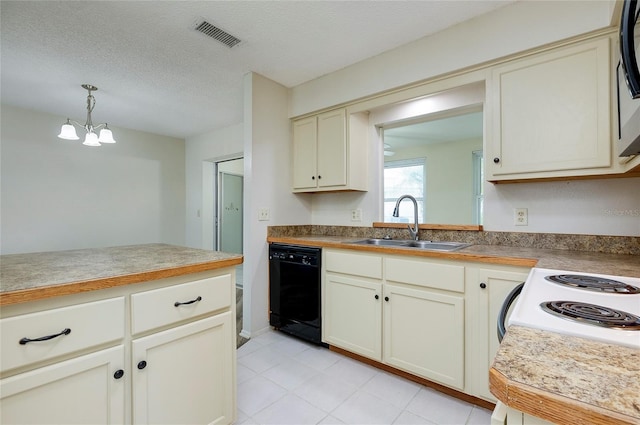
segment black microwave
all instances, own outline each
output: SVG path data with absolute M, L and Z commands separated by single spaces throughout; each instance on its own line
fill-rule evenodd
M 618 139 L 620 156 L 640 155 L 640 68 L 638 62 L 640 58 L 640 2 L 636 0 L 624 0 L 620 24 L 620 54 L 621 58 L 616 70 L 617 76 L 618 118 Z

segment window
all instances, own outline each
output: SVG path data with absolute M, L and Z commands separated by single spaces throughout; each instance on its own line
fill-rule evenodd
M 424 222 L 425 188 L 426 183 L 425 162 L 425 158 L 413 158 L 411 159 L 385 162 L 384 171 L 384 222 L 402 222 L 413 223 L 413 207 L 408 200 L 403 201 L 399 211 L 400 215 L 398 218 L 392 216 L 396 201 L 402 195 L 408 194 L 416 198 L 418 205 L 418 222 Z

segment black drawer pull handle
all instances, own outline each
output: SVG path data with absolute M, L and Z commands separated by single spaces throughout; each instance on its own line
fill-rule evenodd
M 121 368 L 114 373 L 114 378 L 117 379 L 121 379 L 123 377 L 124 373 L 124 372 Z
M 175 302 L 173 306 L 178 307 L 182 305 L 187 305 L 192 304 L 196 302 L 198 302 L 202 300 L 202 298 L 203 297 L 199 296 L 195 299 L 190 301 L 184 302 Z
M 144 361 L 140 361 L 137 365 L 137 368 L 140 370 L 144 369 L 147 365 L 147 362 L 143 360 Z
M 33 339 L 27 338 L 22 338 L 19 342 L 20 345 L 25 345 L 30 342 L 40 342 L 50 340 L 63 335 L 67 335 L 71 333 L 71 329 L 66 327 L 63 331 L 57 334 L 42 337 Z

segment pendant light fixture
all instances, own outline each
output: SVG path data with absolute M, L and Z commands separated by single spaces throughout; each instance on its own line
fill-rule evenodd
M 75 125 L 82 128 L 86 131 L 85 141 L 84 139 L 83 145 L 97 147 L 104 143 L 117 143 L 114 139 L 111 131 L 108 127 L 107 123 L 95 125 L 93 125 L 91 114 L 95 106 L 96 101 L 91 92 L 99 89 L 91 84 L 83 84 L 82 87 L 88 91 L 87 102 L 87 117 L 86 122 L 84 125 L 72 120 L 68 118 L 65 124 L 62 125 L 60 133 L 58 137 L 62 139 L 71 140 L 79 140 L 74 124 Z M 99 137 L 94 131 L 100 129 Z

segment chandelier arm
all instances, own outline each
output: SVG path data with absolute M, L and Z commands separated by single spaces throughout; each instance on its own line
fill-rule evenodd
M 93 126 L 91 114 L 95 106 L 95 100 L 94 96 L 91 95 L 89 90 L 89 94 L 87 97 L 87 118 L 86 123 L 84 126 L 86 131 L 89 132 L 93 131 L 94 127 Z

